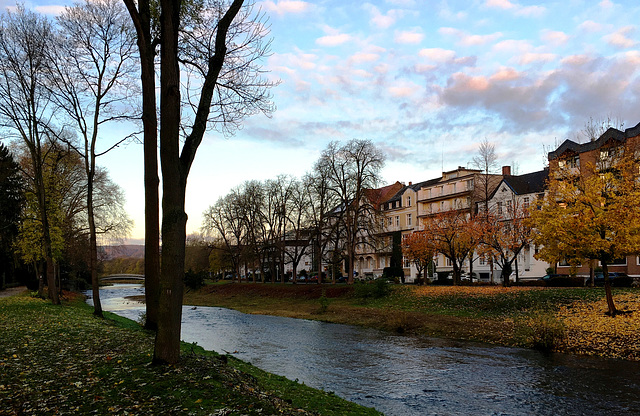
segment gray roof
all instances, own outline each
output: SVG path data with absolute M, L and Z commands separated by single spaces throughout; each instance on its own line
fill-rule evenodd
M 544 192 L 548 177 L 549 170 L 546 168 L 543 170 L 521 175 L 514 176 L 508 175 L 503 177 L 502 181 L 510 187 L 516 195 L 520 195 L 538 193 Z M 499 187 L 499 185 L 494 192 L 495 193 Z
M 623 143 L 629 138 L 639 136 L 640 134 L 640 122 L 635 127 L 629 128 L 623 132 L 617 129 L 611 127 L 604 132 L 598 139 L 586 143 L 580 144 L 568 139 L 563 142 L 556 150 L 548 153 L 548 158 L 550 161 L 559 157 L 568 150 L 576 153 L 580 153 L 597 149 L 607 142 L 611 140 L 617 141 Z

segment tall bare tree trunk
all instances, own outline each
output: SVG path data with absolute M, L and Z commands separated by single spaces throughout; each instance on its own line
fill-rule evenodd
M 179 148 L 180 114 L 180 73 L 178 59 L 178 44 L 180 1 L 161 0 L 161 30 L 162 34 L 160 92 L 160 115 L 162 122 L 160 134 L 160 154 L 163 185 L 162 207 L 163 211 L 162 223 L 163 253 L 161 265 L 158 322 L 154 354 L 154 362 L 174 363 L 179 360 L 183 288 L 186 223 L 187 218 L 184 208 L 186 180 L 181 169 Z
M 144 133 L 144 171 L 145 205 L 145 291 L 146 314 L 145 329 L 157 330 L 159 299 L 160 260 L 160 250 L 159 246 L 160 236 L 159 203 L 159 184 L 157 155 L 158 135 L 158 124 L 156 112 L 157 105 L 156 101 L 154 51 L 151 34 L 151 16 L 149 0 L 138 0 L 138 11 L 132 0 L 124 0 L 136 30 L 141 66 L 142 101 L 142 118 Z

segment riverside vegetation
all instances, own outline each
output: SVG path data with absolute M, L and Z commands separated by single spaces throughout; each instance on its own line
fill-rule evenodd
M 81 296 L 66 293 L 64 306 L 56 306 L 47 301 L 26 295 L 0 298 L 0 415 L 54 414 L 219 415 L 378 415 L 376 411 L 344 400 L 329 392 L 320 391 L 276 375 L 269 374 L 235 358 L 206 351 L 196 345 L 182 344 L 182 359 L 177 365 L 155 366 L 150 364 L 153 351 L 153 335 L 134 322 L 105 312 L 106 319 L 96 318 Z
M 185 293 L 185 304 L 226 307 L 248 313 L 274 315 L 372 327 L 402 333 L 469 340 L 552 351 L 594 355 L 640 361 L 640 291 L 636 288 L 614 288 L 613 293 L 622 313 L 613 317 L 608 316 L 604 288 L 503 287 L 499 286 L 429 286 L 393 285 L 380 280 L 370 284 L 337 285 L 300 284 L 296 285 L 217 282 Z

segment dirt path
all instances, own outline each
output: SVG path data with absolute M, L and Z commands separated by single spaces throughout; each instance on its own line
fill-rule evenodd
M 16 295 L 28 289 L 24 286 L 20 286 L 18 287 L 10 288 L 2 290 L 0 290 L 0 298 L 5 297 Z

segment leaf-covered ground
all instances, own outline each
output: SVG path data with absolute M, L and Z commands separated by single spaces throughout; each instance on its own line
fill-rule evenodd
M 294 415 L 320 414 L 333 415 L 361 415 L 378 414 L 375 410 L 363 408 L 334 396 L 261 371 L 237 360 L 212 354 L 202 356 L 200 348 L 185 345 L 181 362 L 175 366 L 155 366 L 150 364 L 153 347 L 153 336 L 126 320 L 110 315 L 111 319 L 95 318 L 81 300 L 62 306 L 54 306 L 45 300 L 24 296 L 0 298 L 0 415 L 94 414 L 135 415 Z
M 640 294 L 637 290 L 619 294 L 614 297 L 616 308 L 622 312 L 613 317 L 607 315 L 607 304 L 602 300 L 591 302 L 578 302 L 563 307 L 558 311 L 557 316 L 565 325 L 566 339 L 560 348 L 567 351 L 580 354 L 596 355 L 640 361 Z

